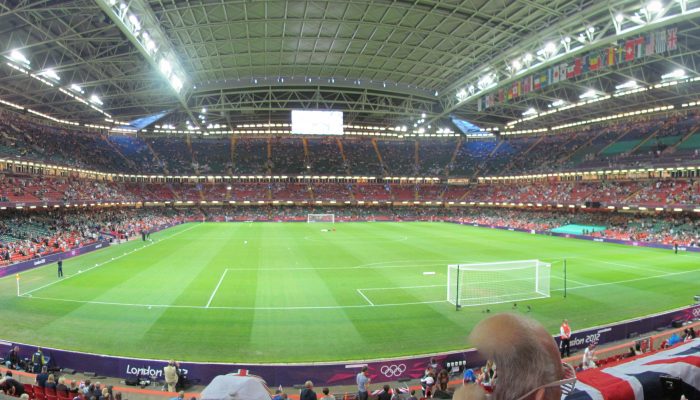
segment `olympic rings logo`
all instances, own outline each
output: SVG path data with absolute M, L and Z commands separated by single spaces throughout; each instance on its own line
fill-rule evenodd
M 700 317 L 700 307 L 697 307 L 693 309 L 692 313 L 694 317 Z
M 398 377 L 402 375 L 406 370 L 407 368 L 405 364 L 400 364 L 396 365 L 385 365 L 380 368 L 380 372 L 385 376 L 389 378 L 394 377 Z

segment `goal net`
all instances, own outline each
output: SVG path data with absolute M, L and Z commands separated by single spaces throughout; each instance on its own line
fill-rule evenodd
M 319 222 L 328 223 L 334 223 L 335 219 L 333 214 L 307 214 L 307 223 L 315 223 Z
M 550 280 L 551 264 L 536 260 L 523 260 L 521 261 L 512 261 L 474 264 L 458 264 L 448 265 L 447 290 L 447 301 L 455 305 L 472 306 L 529 300 L 533 299 L 550 297 Z

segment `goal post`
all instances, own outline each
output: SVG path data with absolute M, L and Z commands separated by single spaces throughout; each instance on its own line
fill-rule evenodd
M 335 218 L 334 214 L 307 214 L 307 223 L 333 223 L 335 222 Z
M 447 282 L 447 301 L 458 306 L 473 306 L 530 300 L 550 297 L 550 284 L 551 264 L 538 260 L 513 261 L 467 264 L 454 264 L 448 265 Z

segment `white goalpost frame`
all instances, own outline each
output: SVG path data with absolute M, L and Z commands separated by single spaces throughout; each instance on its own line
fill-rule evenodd
M 462 264 L 451 264 L 447 266 L 447 301 L 456 306 L 473 306 L 530 300 L 550 297 L 551 264 L 538 260 L 519 260 L 514 261 Z
M 335 215 L 333 214 L 307 214 L 307 223 L 315 223 L 319 222 L 328 223 L 335 223 Z

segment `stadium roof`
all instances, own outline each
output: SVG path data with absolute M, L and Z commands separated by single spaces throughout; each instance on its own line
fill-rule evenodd
M 591 89 L 600 95 L 614 93 L 615 87 L 633 79 L 644 88 L 662 82 L 661 76 L 680 68 L 691 78 L 696 76 L 700 43 L 700 6 L 696 0 L 628 1 L 558 0 L 495 1 L 491 0 L 301 1 L 69 0 L 8 0 L 0 3 L 0 53 L 6 57 L 0 70 L 0 99 L 64 120 L 99 123 L 110 117 L 125 121 L 170 109 L 172 122 L 196 121 L 204 111 L 207 123 L 234 123 L 240 121 L 288 120 L 287 110 L 298 108 L 344 109 L 347 121 L 412 123 L 426 112 L 428 123 L 452 115 L 484 125 L 502 125 L 521 118 L 526 111 L 542 113 L 558 101 L 570 104 L 580 101 L 580 96 Z M 516 99 L 499 101 L 499 90 L 509 91 L 531 75 L 545 73 L 556 65 L 603 52 L 614 40 L 623 45 L 627 39 L 675 28 L 676 49 L 638 57 L 535 90 L 518 89 Z M 647 90 L 543 116 L 516 125 L 520 127 L 564 124 L 621 110 L 694 101 L 698 82 L 692 82 Z M 496 103 L 483 104 L 489 94 Z

